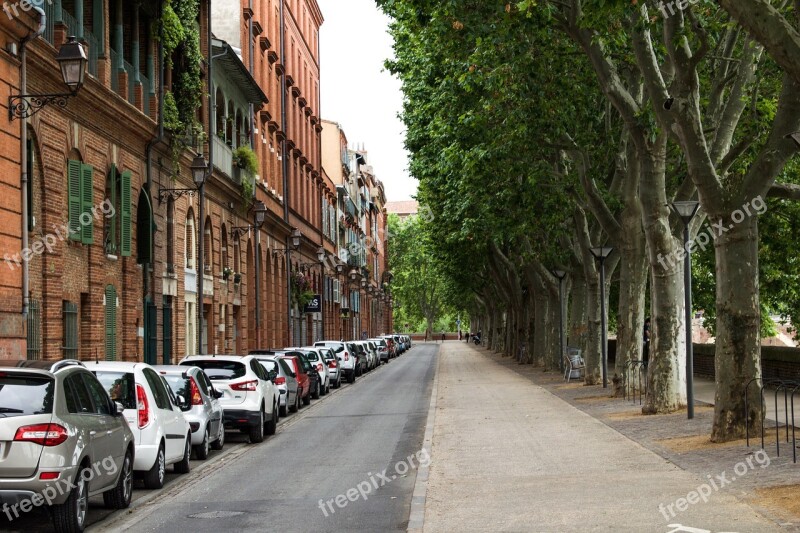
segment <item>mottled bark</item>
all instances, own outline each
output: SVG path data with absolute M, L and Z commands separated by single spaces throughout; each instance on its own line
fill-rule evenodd
M 717 320 L 715 366 L 717 386 L 715 394 L 715 416 L 712 431 L 712 441 L 719 442 L 745 437 L 745 423 L 758 428 L 762 417 L 760 401 L 750 401 L 745 412 L 744 392 L 749 383 L 750 400 L 758 393 L 760 383 L 751 381 L 761 377 L 760 350 L 760 316 L 758 270 L 758 234 L 757 217 L 749 217 L 736 225 L 729 219 L 723 221 L 724 227 L 731 228 L 715 240 L 717 287 L 716 300 Z
M 588 344 L 587 305 L 587 287 L 581 271 L 572 276 L 571 288 L 568 295 L 568 308 L 569 306 L 568 319 L 565 325 L 567 329 L 567 334 L 566 345 L 572 347 L 580 348 L 582 352 L 586 351 Z

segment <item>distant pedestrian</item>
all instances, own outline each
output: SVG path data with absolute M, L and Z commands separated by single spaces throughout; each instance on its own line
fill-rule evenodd
M 649 317 L 645 319 L 643 330 L 643 361 L 646 365 L 649 361 L 649 350 L 651 334 L 651 320 Z
M 462 333 L 460 329 L 458 331 L 458 341 L 461 341 L 462 339 Z
M 446 337 L 444 330 L 442 333 L 442 342 L 444 342 Z
M 469 330 L 466 334 L 466 342 L 469 343 L 472 335 L 470 331 Z

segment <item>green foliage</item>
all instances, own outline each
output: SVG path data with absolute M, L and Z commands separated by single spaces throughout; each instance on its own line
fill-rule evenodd
M 241 146 L 233 152 L 233 158 L 237 161 L 239 166 L 253 174 L 257 174 L 259 170 L 259 164 L 258 159 L 254 151 L 248 146 Z
M 183 127 L 179 114 L 175 99 L 171 91 L 164 91 L 163 114 L 163 125 L 166 130 L 172 133 L 180 132 Z
M 171 1 L 167 1 L 164 5 L 163 13 L 161 19 L 161 30 L 163 33 L 163 43 L 164 55 L 167 67 L 172 67 L 172 55 L 174 51 L 185 39 L 185 32 L 180 20 L 172 7 Z

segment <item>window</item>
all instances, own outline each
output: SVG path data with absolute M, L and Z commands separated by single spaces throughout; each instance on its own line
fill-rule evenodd
M 93 413 L 103 415 L 111 415 L 111 409 L 108 395 L 98 381 L 94 377 L 82 372 L 76 373 L 76 377 L 81 376 L 82 380 L 85 384 L 94 403 Z
M 71 239 L 86 244 L 92 244 L 94 223 L 93 214 L 93 167 L 76 160 L 68 160 L 68 226 Z
M 143 373 L 147 382 L 155 399 L 155 403 L 159 409 L 171 410 L 171 404 L 169 395 L 165 389 L 165 386 L 159 375 L 149 368 L 144 368 Z
M 135 376 L 130 372 L 115 372 L 103 371 L 101 372 L 95 372 L 95 376 L 113 401 L 121 403 L 125 409 L 137 409 Z
M 185 305 L 185 355 L 191 355 L 195 353 L 197 344 L 195 332 L 197 319 L 196 312 L 196 304 L 193 302 L 186 302 Z
M 185 268 L 193 270 L 195 269 L 195 237 L 196 236 L 194 219 L 191 210 L 187 215 L 185 223 L 185 236 L 184 241 L 185 247 L 184 251 L 185 263 Z
M 54 397 L 54 379 L 39 374 L 3 373 L 0 377 L 0 408 L 3 412 L 4 417 L 25 416 L 37 414 L 48 414 L 52 413 Z
M 65 359 L 78 359 L 78 305 L 72 302 L 64 301 L 62 306 L 63 324 L 63 339 L 62 352 Z
M 65 389 L 65 394 L 68 412 L 73 414 L 82 413 L 88 414 L 94 412 L 94 407 L 92 403 L 91 396 L 86 386 L 79 373 L 75 373 L 64 379 Z

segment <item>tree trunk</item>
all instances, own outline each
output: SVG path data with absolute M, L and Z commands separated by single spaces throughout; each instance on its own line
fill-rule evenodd
M 587 334 L 588 330 L 587 299 L 587 288 L 586 283 L 582 275 L 572 275 L 572 286 L 568 298 L 568 304 L 569 308 L 567 330 L 568 331 L 567 346 L 580 348 L 583 354 L 586 352 L 588 344 Z
M 535 296 L 534 301 L 534 337 L 533 352 L 535 353 L 534 364 L 537 366 L 546 366 L 547 334 L 547 325 L 546 321 L 547 311 L 547 303 L 546 298 L 538 286 L 534 292 Z
M 721 442 L 744 437 L 746 424 L 754 428 L 760 426 L 762 415 L 760 401 L 749 401 L 746 413 L 744 398 L 747 389 L 749 399 L 758 398 L 760 382 L 755 382 L 748 388 L 750 381 L 761 377 L 760 346 L 760 314 L 758 268 L 758 229 L 756 216 L 747 216 L 743 221 L 733 224 L 729 219 L 725 221 L 728 229 L 715 239 L 716 277 L 716 309 L 717 315 L 716 330 L 715 367 L 716 376 L 715 413 L 712 435 L 713 442 Z
M 586 323 L 587 327 L 587 333 L 586 337 L 587 345 L 583 355 L 586 367 L 585 372 L 585 385 L 595 385 L 601 382 L 601 312 L 600 283 L 597 274 L 590 276 L 590 280 L 586 282 L 586 287 L 585 296 L 587 315 Z
M 622 222 L 624 239 L 620 244 L 620 267 L 616 354 L 614 372 L 612 379 L 614 396 L 623 396 L 622 377 L 627 369 L 628 361 L 642 359 L 642 351 L 645 297 L 648 275 L 648 263 L 645 237 L 641 225 L 641 209 L 637 208 L 628 210 L 622 215 Z M 632 220 L 628 215 L 633 215 Z
M 667 413 L 686 405 L 685 370 L 685 336 L 683 312 L 683 288 L 682 247 L 671 231 L 665 189 L 665 174 L 664 159 L 666 151 L 666 136 L 662 133 L 648 153 L 640 154 L 642 169 L 640 193 L 643 213 L 643 225 L 648 247 L 651 278 L 651 323 L 652 331 L 648 371 L 646 400 L 642 410 L 644 414 Z
M 546 370 L 558 370 L 560 366 L 561 349 L 560 344 L 559 326 L 560 314 L 560 302 L 557 294 L 554 296 L 548 289 L 547 294 L 547 304 L 548 312 L 546 316 L 547 339 L 545 356 L 544 357 Z

